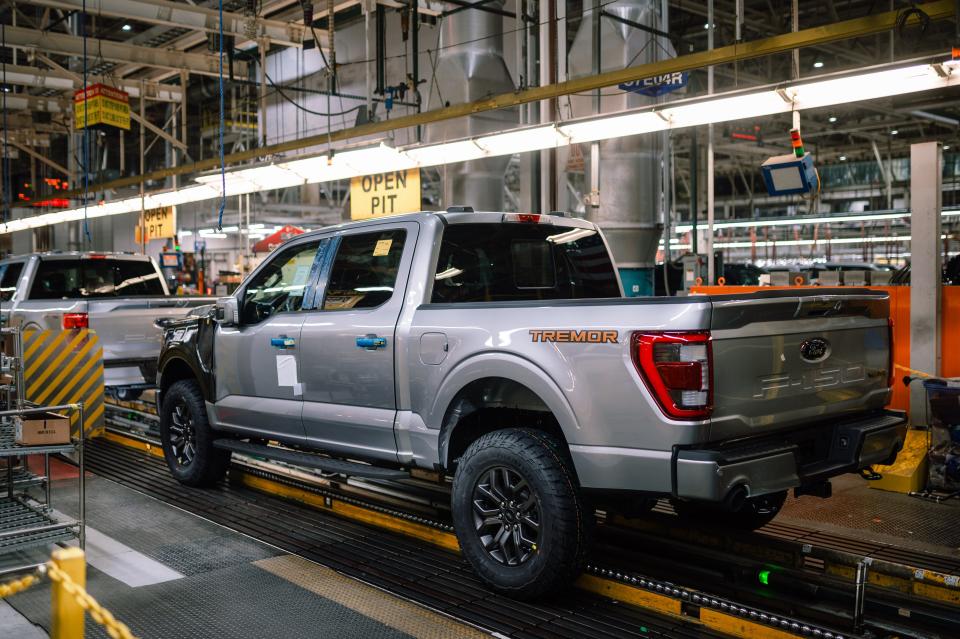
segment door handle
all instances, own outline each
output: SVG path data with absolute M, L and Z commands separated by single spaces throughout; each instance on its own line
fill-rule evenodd
M 356 346 L 359 348 L 363 348 L 367 350 L 374 350 L 386 347 L 387 343 L 387 339 L 383 337 L 380 337 L 374 334 L 368 334 L 368 335 L 356 338 Z
M 278 337 L 271 338 L 270 341 L 271 346 L 282 349 L 294 348 L 296 344 L 296 339 L 282 335 Z

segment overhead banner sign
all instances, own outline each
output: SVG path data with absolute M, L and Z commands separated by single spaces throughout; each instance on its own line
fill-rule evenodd
M 135 229 L 135 243 L 163 238 L 173 238 L 176 234 L 176 216 L 174 206 L 145 210 L 143 218 L 143 226 L 146 231 L 146 236 L 145 240 L 141 240 L 141 226 L 139 223 Z
M 381 173 L 352 178 L 350 191 L 351 205 L 351 218 L 356 220 L 412 212 L 421 210 L 421 188 L 419 168 Z
M 617 85 L 621 90 L 640 94 L 651 97 L 657 97 L 686 87 L 689 79 L 689 73 L 685 72 L 676 72 L 629 82 Z
M 110 126 L 130 131 L 130 115 L 129 96 L 127 92 L 98 83 L 74 92 L 74 120 L 76 129 Z

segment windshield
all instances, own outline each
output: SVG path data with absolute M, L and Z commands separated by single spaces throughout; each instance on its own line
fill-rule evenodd
M 502 223 L 451 224 L 444 231 L 434 280 L 432 303 L 451 303 L 621 297 L 614 267 L 601 236 L 596 230 L 540 224 Z

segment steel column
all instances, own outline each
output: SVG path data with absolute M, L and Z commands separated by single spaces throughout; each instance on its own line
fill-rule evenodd
M 935 141 L 911 145 L 910 163 L 911 239 L 910 342 L 910 368 L 939 376 L 941 368 L 941 343 L 940 334 L 942 266 L 941 261 L 942 155 L 940 144 Z M 912 423 L 926 423 L 926 398 L 922 384 L 915 383 L 911 386 L 910 409 Z

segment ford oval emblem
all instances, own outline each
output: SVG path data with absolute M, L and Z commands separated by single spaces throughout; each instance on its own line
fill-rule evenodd
M 812 362 L 819 362 L 825 360 L 830 354 L 830 343 L 824 338 L 817 337 L 804 340 L 800 345 L 800 352 L 801 356 L 805 361 Z

